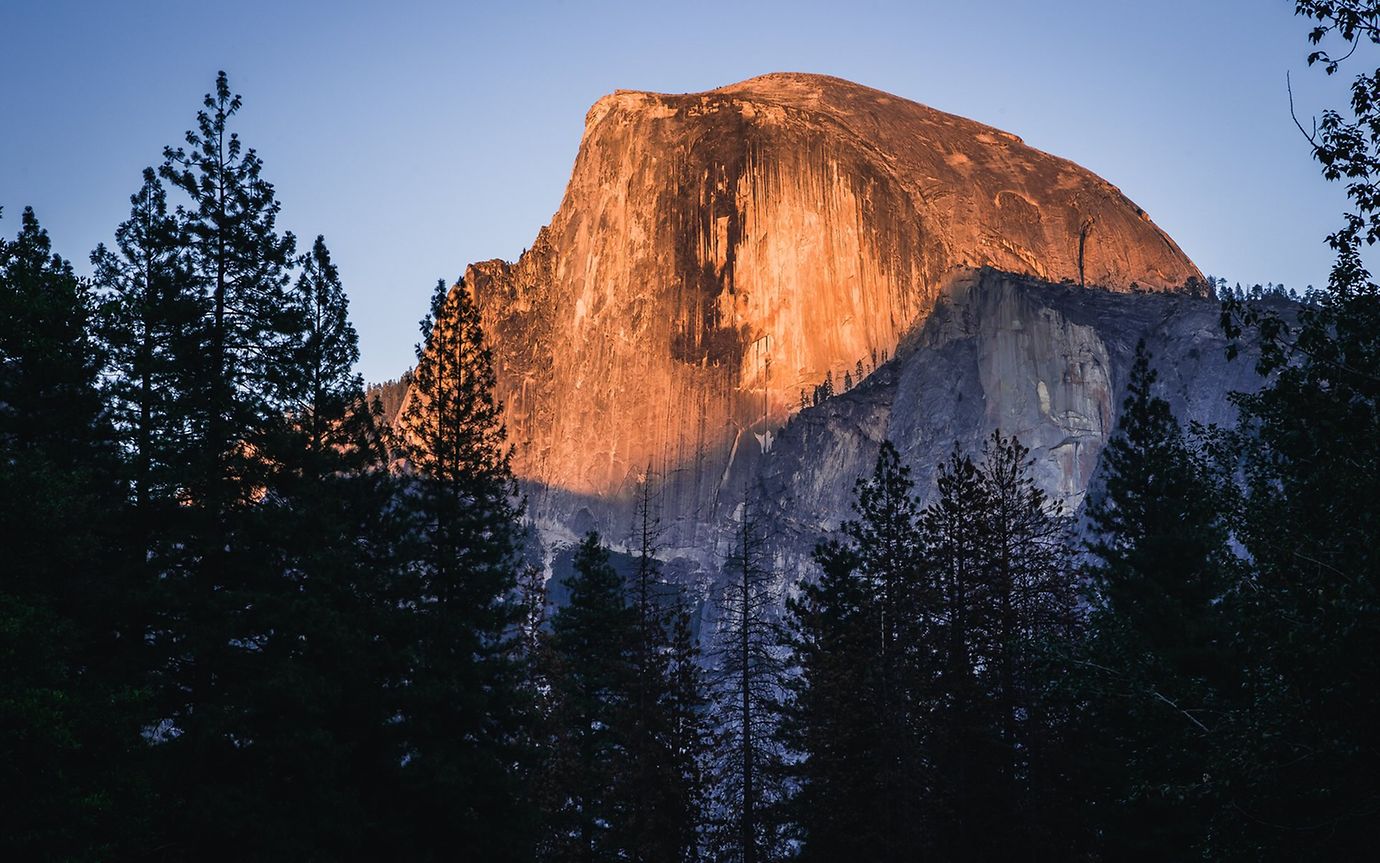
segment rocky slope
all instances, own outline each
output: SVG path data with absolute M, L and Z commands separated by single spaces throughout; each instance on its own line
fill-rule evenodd
M 617 547 L 630 539 L 634 492 L 650 474 L 661 519 L 660 546 L 671 578 L 710 598 L 746 498 L 764 521 L 776 570 L 786 584 L 807 573 L 814 543 L 848 515 L 854 481 L 869 470 L 882 440 L 891 439 L 912 466 L 922 498 L 932 493 L 934 467 L 955 443 L 974 452 L 995 427 L 1030 446 L 1041 485 L 1071 510 L 1081 505 L 1115 422 L 1136 342 L 1145 338 L 1161 371 L 1160 389 L 1183 421 L 1228 422 L 1233 415 L 1227 393 L 1258 386 L 1249 358 L 1226 362 L 1214 303 L 1180 289 L 1200 274 L 1172 241 L 1112 185 L 1073 164 L 1028 147 L 1011 134 L 837 79 L 804 75 L 771 75 L 701 94 L 614 93 L 593 106 L 561 209 L 517 262 L 474 263 L 461 286 L 476 297 L 494 353 L 498 389 L 532 519 L 559 598 L 571 540 L 594 528 Z M 827 377 L 844 392 L 805 408 L 801 398 Z M 705 602 L 703 623 L 713 627 L 713 603 Z
M 778 434 L 771 452 L 756 467 L 744 467 L 742 481 L 769 517 L 780 572 L 788 579 L 803 573 L 812 546 L 849 514 L 853 481 L 872 469 L 881 441 L 890 439 L 913 470 L 921 500 L 933 497 L 935 469 L 955 444 L 974 454 L 994 429 L 1017 436 L 1031 450 L 1037 482 L 1072 514 L 1078 513 L 1090 486 L 1096 486 L 1100 452 L 1116 427 L 1137 342 L 1144 339 L 1159 377 L 1156 390 L 1183 424 L 1231 425 L 1236 414 L 1227 394 L 1259 387 L 1253 355 L 1227 361 L 1217 301 L 1162 293 L 1121 293 L 1050 284 L 994 271 L 980 271 L 951 283 L 931 316 L 902 349 L 900 356 L 853 389 L 799 415 Z
M 464 282 L 481 304 L 495 359 L 517 471 L 534 489 L 534 515 L 560 525 L 587 500 L 623 501 L 646 471 L 683 478 L 667 486 L 669 511 L 687 515 L 712 510 L 748 455 L 762 456 L 783 423 L 801 408 L 801 394 L 825 379 L 872 368 L 925 320 L 944 286 L 980 267 L 1120 291 L 1174 289 L 1199 273 L 1173 242 L 1115 187 L 1076 165 L 1030 148 L 1008 133 L 832 77 L 773 74 L 700 94 L 674 95 L 618 91 L 591 108 L 571 179 L 560 209 L 517 263 L 490 261 L 470 266 Z M 1075 442 L 1060 451 L 1074 489 L 1091 468 L 1095 454 Z M 1079 343 L 1077 334 L 1049 333 L 1064 342 L 1036 345 L 1031 332 L 1031 350 L 1064 351 Z M 1052 411 L 1092 411 L 1087 405 L 1063 405 L 1054 379 L 1046 382 Z
M 1016 435 L 1031 449 L 1038 482 L 1074 513 L 1095 480 L 1099 455 L 1116 423 L 1137 341 L 1145 339 L 1159 375 L 1157 390 L 1182 422 L 1228 425 L 1236 415 L 1227 394 L 1258 387 L 1252 356 L 1227 361 L 1217 302 L 1180 293 L 1120 292 L 1063 285 L 987 269 L 959 275 L 945 285 L 931 314 L 900 345 L 896 355 L 852 389 L 802 411 L 774 433 L 769 447 L 746 447 L 714 481 L 717 493 L 702 498 L 704 479 L 691 469 L 659 476 L 663 554 L 681 581 L 697 585 L 701 596 L 710 596 L 746 496 L 762 518 L 775 569 L 787 584 L 809 571 L 809 554 L 815 543 L 849 516 L 854 482 L 871 469 L 882 440 L 891 439 L 912 469 L 922 500 L 933 495 L 934 468 L 955 444 L 976 453 L 993 429 Z M 581 495 L 529 485 L 549 548 L 592 527 L 617 543 L 629 539 L 632 503 L 615 496 Z

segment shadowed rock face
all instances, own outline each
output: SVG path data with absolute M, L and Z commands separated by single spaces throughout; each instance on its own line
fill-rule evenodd
M 936 469 L 955 445 L 976 456 L 994 428 L 1018 437 L 1030 450 L 1036 482 L 1069 512 L 1077 514 L 1089 489 L 1098 487 L 1098 458 L 1117 425 L 1137 342 L 1144 339 L 1159 377 L 1153 392 L 1166 400 L 1181 423 L 1232 425 L 1236 413 L 1228 393 L 1254 391 L 1260 385 L 1252 352 L 1228 362 L 1218 302 L 1170 292 L 1131 293 L 1051 284 L 990 269 L 959 275 L 945 286 L 930 316 L 898 346 L 897 354 L 850 390 L 803 410 L 774 432 L 770 447 L 745 446 L 718 480 L 720 491 L 687 507 L 704 478 L 688 469 L 655 478 L 663 530 L 659 541 L 672 576 L 702 597 L 714 596 L 725 555 L 732 549 L 743 498 L 749 499 L 764 534 L 772 569 L 786 586 L 811 573 L 810 551 L 850 516 L 855 480 L 870 473 L 883 440 L 890 440 L 913 471 L 916 493 L 925 504 L 934 498 Z M 617 547 L 632 548 L 633 504 L 613 496 L 580 495 L 528 484 L 548 550 L 594 528 Z M 712 603 L 707 603 L 704 624 L 712 629 Z
M 1036 482 L 1070 514 L 1078 514 L 1089 491 L 1100 486 L 1099 458 L 1119 419 L 1137 342 L 1144 339 L 1158 377 L 1152 392 L 1166 401 L 1181 424 L 1232 426 L 1237 415 L 1231 392 L 1254 392 L 1260 385 L 1253 350 L 1228 362 L 1217 301 L 1170 293 L 1126 293 L 1050 284 L 994 271 L 982 271 L 954 280 L 922 326 L 902 346 L 897 357 L 852 390 L 804 411 L 778 432 L 772 450 L 755 465 L 743 465 L 738 485 L 749 489 L 769 523 L 778 570 L 787 582 L 810 570 L 808 557 L 816 542 L 850 517 L 854 481 L 871 472 L 882 441 L 891 440 L 911 469 L 922 504 L 934 499 L 936 469 L 955 445 L 976 456 L 993 430 L 1016 436 L 1030 451 Z M 732 531 L 732 512 L 723 511 L 719 532 Z
M 666 488 L 668 510 L 690 517 L 713 510 L 748 451 L 762 456 L 782 424 L 800 409 L 801 395 L 831 374 L 837 384 L 861 362 L 868 372 L 927 318 L 943 286 L 979 267 L 1111 289 L 1172 290 L 1200 273 L 1169 238 L 1115 187 L 1078 166 L 1028 147 L 1011 134 L 838 79 L 792 74 L 765 76 L 702 94 L 671 95 L 618 91 L 591 108 L 570 183 L 558 213 L 516 263 L 489 261 L 470 266 L 465 280 L 482 307 L 518 474 L 534 489 L 533 516 L 564 521 L 580 500 L 620 501 L 646 470 L 680 478 Z M 1064 438 L 1051 443 L 1066 492 L 1081 492 L 1097 454 L 1081 442 L 1109 423 L 1107 362 L 1084 331 L 1033 318 L 1028 327 L 981 358 L 976 368 L 983 388 L 1021 388 L 1012 398 L 1047 413 Z M 1070 379 L 1050 373 L 1029 389 L 1004 377 L 1014 357 L 1039 354 L 1082 356 Z
M 883 440 L 891 440 L 913 472 L 916 493 L 924 504 L 934 499 L 936 468 L 955 445 L 976 455 L 993 429 L 1016 435 L 1029 448 L 1037 483 L 1075 515 L 1090 490 L 1100 486 L 1099 456 L 1116 426 L 1138 340 L 1145 340 L 1159 377 L 1153 392 L 1168 402 L 1179 422 L 1230 425 L 1236 414 L 1228 393 L 1254 391 L 1259 385 L 1253 352 L 1228 362 L 1217 302 L 1172 292 L 1119 292 L 1063 285 L 986 269 L 962 274 L 946 284 L 931 313 L 863 383 L 798 413 L 775 431 L 768 446 L 745 446 L 707 489 L 704 475 L 690 468 L 655 477 L 653 500 L 660 518 L 658 546 L 665 579 L 697 605 L 696 632 L 713 634 L 719 625 L 718 601 L 735 577 L 724 568 L 737 534 L 746 498 L 762 533 L 778 599 L 816 571 L 810 552 L 850 516 L 855 480 L 870 473 Z M 539 530 L 529 552 L 548 567 L 551 602 L 564 602 L 574 540 L 594 528 L 612 545 L 619 571 L 631 571 L 637 543 L 633 502 L 621 496 L 583 494 L 525 482 Z M 1294 312 L 1286 303 L 1277 309 L 1287 316 Z

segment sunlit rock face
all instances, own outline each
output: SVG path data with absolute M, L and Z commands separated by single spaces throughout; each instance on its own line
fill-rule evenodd
M 837 385 L 861 363 L 867 374 L 925 322 L 942 290 L 981 267 L 1115 291 L 1172 291 L 1199 272 L 1176 245 L 1115 187 L 1078 166 L 1026 146 L 1014 135 L 846 81 L 814 75 L 767 75 L 706 93 L 673 95 L 618 91 L 592 107 L 561 208 L 516 263 L 490 261 L 470 266 L 465 281 L 482 306 L 518 473 L 529 484 L 533 516 L 569 528 L 605 520 L 597 512 L 626 498 L 645 471 L 668 477 L 664 507 L 679 518 L 709 520 L 742 480 L 742 465 L 763 458 L 807 392 L 830 375 Z M 1021 325 L 984 342 L 970 399 L 994 392 L 981 418 L 993 425 L 1036 418 L 1046 480 L 1055 491 L 1082 493 L 1111 419 L 1113 388 L 1105 345 L 1078 322 L 1000 308 L 981 311 L 983 320 L 1017 316 Z M 982 302 L 1015 304 L 1013 297 L 983 295 Z
M 1254 391 L 1260 384 L 1251 352 L 1228 362 L 1218 302 L 1177 292 L 1121 292 L 1048 283 L 1029 277 L 985 269 L 958 274 L 943 287 L 932 311 L 861 384 L 798 413 L 772 433 L 769 446 L 744 445 L 713 480 L 711 494 L 702 475 L 684 468 L 655 478 L 654 495 L 661 516 L 660 551 L 670 577 L 704 600 L 702 624 L 711 628 L 723 562 L 734 544 L 746 499 L 765 538 L 765 556 L 784 589 L 812 572 L 811 549 L 850 516 L 855 480 L 870 473 L 883 440 L 892 442 L 910 468 L 922 504 L 934 499 L 936 467 L 956 447 L 976 457 L 995 428 L 1027 445 L 1037 483 L 1072 516 L 1100 483 L 1100 456 L 1117 425 L 1138 341 L 1145 341 L 1158 377 L 1152 391 L 1167 402 L 1180 423 L 1231 426 L 1236 414 L 1229 393 Z M 527 482 L 543 543 L 558 576 L 570 560 L 557 549 L 588 529 L 598 529 L 615 548 L 632 548 L 633 504 L 623 496 L 580 495 Z M 1286 303 L 1276 311 L 1292 314 Z

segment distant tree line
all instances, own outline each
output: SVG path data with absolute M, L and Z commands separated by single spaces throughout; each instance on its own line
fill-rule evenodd
M 366 397 L 371 401 L 375 398 L 379 399 L 382 419 L 391 426 L 397 419 L 401 412 L 402 405 L 411 382 L 412 377 L 410 369 L 399 377 L 368 385 L 365 391 Z
M 585 861 L 1022 859 L 1354 859 L 1365 856 L 1380 809 L 1375 719 L 1380 713 L 1380 295 L 1360 252 L 1380 235 L 1376 147 L 1380 74 L 1356 79 L 1350 112 L 1327 112 L 1309 139 L 1328 179 L 1347 179 L 1351 211 L 1330 241 L 1337 258 L 1328 286 L 1286 317 L 1261 293 L 1215 290 L 1231 345 L 1255 347 L 1264 388 L 1234 397 L 1240 419 L 1230 427 L 1183 427 L 1157 392 L 1153 358 L 1138 348 L 1119 420 L 1083 518 L 1064 512 L 1035 485 L 1026 447 L 998 430 L 974 454 L 955 448 L 922 490 L 890 443 L 855 489 L 854 516 L 815 548 L 816 575 L 785 595 L 756 502 L 745 492 L 712 597 L 714 629 L 697 634 L 698 608 L 662 574 L 654 477 L 641 487 L 625 573 L 597 534 L 579 541 L 561 605 L 547 602 L 543 573 L 524 559 L 527 531 L 477 308 L 464 286 L 437 285 L 395 424 L 353 370 L 359 354 L 340 277 L 323 237 L 304 248 L 277 224 L 279 205 L 258 156 L 234 132 L 241 105 L 222 73 L 185 139 L 140 177 L 128 216 L 80 279 L 27 209 L 13 239 L 0 240 L 0 548 L 0 856 L 16 860 L 448 859 Z M 1298 2 L 1314 39 L 1380 44 L 1380 14 L 1371 3 Z M 1320 46 L 1309 60 L 1340 68 Z
M 859 359 L 851 370 L 845 370 L 840 388 L 836 389 L 835 380 L 832 370 L 827 371 L 824 380 L 808 390 L 802 388 L 800 392 L 799 409 L 803 411 L 809 407 L 817 406 L 837 394 L 851 390 L 854 386 L 861 384 L 865 376 L 887 362 L 887 349 L 881 349 L 879 364 L 877 348 L 873 348 L 870 353 L 871 364 L 867 365 L 864 359 Z
M 1269 282 L 1263 285 L 1258 283 L 1243 287 L 1239 281 L 1232 285 L 1224 278 L 1207 276 L 1204 294 L 1209 298 L 1221 301 L 1253 301 L 1257 302 L 1269 300 L 1311 304 L 1320 297 L 1321 292 L 1310 285 L 1301 293 L 1280 283 Z

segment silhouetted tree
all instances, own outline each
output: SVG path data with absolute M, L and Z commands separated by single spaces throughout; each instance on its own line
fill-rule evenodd
M 854 507 L 858 518 L 842 525 L 845 543 L 835 540 L 819 545 L 814 554 L 823 574 L 819 581 L 802 586 L 800 596 L 788 602 L 792 654 L 799 673 L 789 681 L 792 694 L 783 728 L 789 747 L 803 756 L 795 768 L 800 788 L 793 807 L 807 859 L 829 860 L 847 852 L 878 860 L 909 859 L 921 845 L 924 789 L 928 782 L 922 727 L 935 677 L 932 637 L 932 600 L 919 570 L 918 510 L 909 473 L 892 444 L 884 441 L 872 474 L 857 484 Z
M 874 755 L 876 717 L 868 675 L 877 640 L 868 623 L 872 598 L 866 582 L 858 576 L 858 561 L 852 549 L 833 539 L 816 548 L 815 559 L 821 570 L 818 580 L 802 584 L 799 597 L 788 600 L 789 647 L 798 674 L 787 681 L 790 697 L 785 706 L 781 730 L 785 744 L 801 758 L 790 770 L 799 787 L 791 800 L 790 818 L 803 843 L 802 859 L 836 859 L 838 854 L 879 838 L 863 826 L 877 817 Z
M 674 853 L 665 859 L 676 861 L 701 861 L 710 797 L 708 763 L 712 741 L 711 721 L 706 712 L 709 701 L 694 624 L 693 609 L 683 605 L 684 600 L 680 600 L 671 613 L 672 628 L 667 682 L 666 713 L 669 721 L 666 740 L 671 774 L 671 793 L 662 823 L 670 838 L 668 844 Z
M 546 782 L 548 840 L 541 857 L 552 860 L 595 861 L 628 859 L 630 832 L 633 807 L 643 804 L 629 795 L 633 782 L 627 717 L 638 690 L 638 621 L 636 608 L 625 601 L 625 587 L 597 533 L 589 533 L 575 552 L 569 602 L 553 615 L 547 657 L 551 731 Z
M 1327 240 L 1336 254 L 1327 289 L 1298 311 L 1296 321 L 1274 310 L 1227 303 L 1224 318 L 1231 336 L 1249 330 L 1261 352 L 1257 369 L 1268 377 L 1261 391 L 1240 398 L 1241 420 L 1235 444 L 1241 455 L 1246 497 L 1233 526 L 1249 565 L 1240 590 L 1244 619 L 1237 630 L 1249 707 L 1237 716 L 1221 769 L 1230 770 L 1229 804 L 1235 835 L 1215 837 L 1216 846 L 1249 858 L 1334 859 L 1367 855 L 1380 798 L 1372 778 L 1380 767 L 1371 717 L 1380 712 L 1380 691 L 1370 682 L 1380 677 L 1380 632 L 1373 609 L 1380 607 L 1380 561 L 1375 540 L 1380 531 L 1380 341 L 1380 292 L 1362 252 L 1380 236 L 1380 153 L 1374 133 L 1380 126 L 1380 70 L 1368 67 L 1351 81 L 1349 107 L 1325 111 L 1307 134 L 1325 179 L 1345 182 L 1349 204 L 1341 226 Z M 1360 51 L 1380 45 L 1380 4 L 1358 0 L 1298 0 L 1294 9 L 1311 23 L 1309 61 L 1332 75 Z
M 404 755 L 388 728 L 399 707 L 395 694 L 407 679 L 398 644 L 403 622 L 397 609 L 404 530 L 377 415 L 366 402 L 362 382 L 354 368 L 358 358 L 358 338 L 348 318 L 348 301 L 324 240 L 318 236 L 311 250 L 297 260 L 299 274 L 284 311 L 297 325 L 282 347 L 287 360 L 270 380 L 286 421 L 263 438 L 262 455 L 267 462 L 262 496 L 247 516 L 244 538 L 275 575 L 256 592 L 254 620 L 262 632 L 258 675 L 246 692 L 256 785 L 254 827 L 264 856 L 300 859 L 314 855 L 349 856 L 364 849 L 384 855 L 383 802 L 399 788 L 398 766 Z
M 100 302 L 99 331 L 106 354 L 109 403 L 128 458 L 133 499 L 144 543 L 152 556 L 155 525 L 171 517 L 166 507 L 177 505 L 187 469 L 186 419 L 193 382 L 191 367 L 200 354 L 199 329 L 203 301 L 187 270 L 188 244 L 175 215 L 168 210 L 165 189 L 152 168 L 146 168 L 140 189 L 131 197 L 131 216 L 115 230 L 115 250 L 101 245 L 92 253 L 93 285 Z
M 262 456 L 286 419 L 276 380 L 292 360 L 283 349 L 297 327 L 287 293 L 294 239 L 276 230 L 278 203 L 253 149 L 246 149 L 231 125 L 241 106 L 222 72 L 186 140 L 186 148 L 167 148 L 160 175 L 185 197 L 177 212 L 177 231 L 185 240 L 185 285 L 178 295 L 199 297 L 204 317 L 182 334 L 196 343 L 179 361 L 189 382 L 184 411 L 185 450 L 179 468 L 182 505 L 165 527 L 168 553 L 159 571 L 158 617 L 152 631 L 163 661 L 157 678 L 162 718 L 156 739 L 171 783 L 168 793 L 176 803 L 168 822 L 172 845 L 191 855 L 250 853 L 260 838 L 253 827 L 252 764 L 260 752 L 246 723 L 265 654 L 260 600 L 277 587 L 268 549 L 245 540 L 251 510 L 265 489 L 267 462 Z
M 829 541 L 815 551 L 822 575 L 788 603 L 795 674 L 782 732 L 793 753 L 797 788 L 793 811 L 805 859 L 833 859 L 848 852 L 879 860 L 902 860 L 927 852 L 945 859 L 983 859 L 1024 851 L 1053 856 L 1083 842 L 1066 827 L 1077 823 L 1063 814 L 1078 800 L 1067 768 L 1074 741 L 1073 709 L 1051 684 L 1068 673 L 1066 657 L 1078 627 L 1065 520 L 1034 483 L 1027 451 L 1013 438 L 993 434 L 976 464 L 956 447 L 937 473 L 937 499 L 922 512 L 915 501 L 909 474 L 892 445 L 883 443 L 873 474 L 857 485 L 856 519 L 843 525 L 844 542 Z
M 57 255 L 31 209 L 26 209 L 15 241 L 0 240 L 0 546 L 6 555 L 0 580 L 0 776 L 7 802 L 0 810 L 0 855 L 12 859 L 98 860 L 146 849 L 148 788 L 139 735 L 145 707 L 139 664 L 138 600 L 145 595 L 138 582 L 137 555 L 119 541 L 126 505 L 115 435 L 96 384 L 105 360 L 93 335 L 94 299 L 87 284 Z
M 525 704 L 518 641 L 524 606 L 516 590 L 520 509 L 499 407 L 494 398 L 494 374 L 477 307 L 463 282 L 451 290 L 438 281 L 422 331 L 410 400 L 399 421 L 399 437 L 407 465 L 405 500 L 416 537 L 401 601 L 410 619 L 405 640 L 407 682 L 396 727 L 405 748 L 404 790 L 397 801 L 399 833 L 427 860 L 462 853 L 482 859 L 523 859 L 532 837 L 531 814 L 521 792 L 518 766 L 526 760 Z
M 1214 728 L 1221 723 L 1221 695 L 1229 628 L 1223 604 L 1230 586 L 1231 560 L 1221 502 L 1202 463 L 1188 445 L 1167 403 L 1152 393 L 1156 378 L 1143 342 L 1138 345 L 1117 430 L 1103 452 L 1103 487 L 1088 506 L 1092 530 L 1089 590 L 1093 632 L 1078 676 L 1089 697 L 1092 725 L 1100 737 L 1091 751 L 1100 754 L 1096 811 L 1108 855 L 1115 858 L 1186 857 L 1204 853 L 1212 811 L 1210 746 Z
M 1077 846 L 1077 838 L 1046 827 L 1075 801 L 1059 794 L 1064 783 L 1060 772 L 1074 750 L 1066 747 L 1059 718 L 1045 701 L 1049 679 L 1067 675 L 1067 662 L 1049 660 L 1066 655 L 1078 630 L 1075 577 L 1068 539 L 1068 523 L 1059 505 L 1049 500 L 1035 482 L 1028 450 L 1015 438 L 995 432 L 986 440 L 976 474 L 982 487 L 981 570 L 975 585 L 976 612 L 969 621 L 971 676 L 979 685 L 981 723 L 997 746 L 994 772 L 985 776 L 986 815 L 998 818 L 978 846 L 1002 855 L 1034 852 L 1054 856 Z
M 983 723 L 983 694 L 979 674 L 981 658 L 977 648 L 982 628 L 989 492 L 972 458 L 955 446 L 946 461 L 939 466 L 936 477 L 937 499 L 923 510 L 919 519 L 924 553 L 923 570 L 938 596 L 932 619 L 936 630 L 932 635 L 941 669 L 929 743 L 935 778 L 928 820 L 933 846 L 943 856 L 970 856 L 985 847 L 990 837 L 985 789 L 989 786 L 997 754 L 989 727 Z
M 723 566 L 727 581 L 720 596 L 718 627 L 710 660 L 716 671 L 711 686 L 716 715 L 720 722 L 715 754 L 714 801 L 715 826 L 709 843 L 715 860 L 757 863 L 778 858 L 783 840 L 778 812 L 782 797 L 782 755 L 775 731 L 780 708 L 784 669 L 772 573 L 751 499 L 745 494 L 739 511 L 735 544 Z
M 703 701 L 686 611 L 680 607 L 679 593 L 662 579 L 658 550 L 660 526 L 653 490 L 654 478 L 650 470 L 639 486 L 635 510 L 633 546 L 636 556 L 629 597 L 638 624 L 634 641 L 634 692 L 620 725 L 627 736 L 629 773 L 621 782 L 628 801 L 627 843 L 629 859 L 643 861 L 693 859 L 698 849 L 701 797 L 700 768 L 705 749 L 698 713 Z
M 255 452 L 259 434 L 272 431 L 282 408 L 275 383 L 290 360 L 283 351 L 296 329 L 288 289 L 295 238 L 277 231 L 278 204 L 273 186 L 262 177 L 262 161 L 253 149 L 247 149 L 230 124 L 243 105 L 240 96 L 232 96 L 225 73 L 221 72 L 197 119 L 197 129 L 186 133 L 186 148 L 167 148 L 160 174 L 187 197 L 188 206 L 178 210 L 182 218 L 179 230 L 188 235 L 190 276 L 206 297 L 201 378 L 195 433 L 201 448 L 198 479 L 191 492 L 207 511 L 215 534 L 206 562 L 211 568 L 224 566 L 221 537 L 229 528 L 224 522 L 229 509 L 242 507 L 253 494 L 263 466 Z

